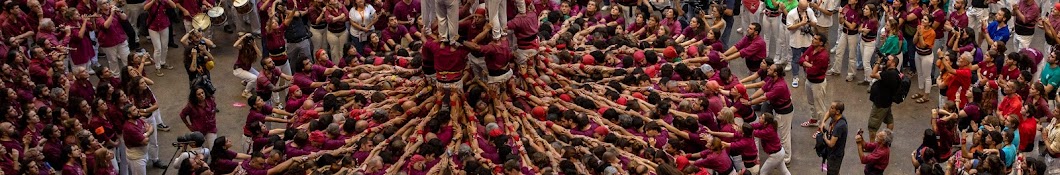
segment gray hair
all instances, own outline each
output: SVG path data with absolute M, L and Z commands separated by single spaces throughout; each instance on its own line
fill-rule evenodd
M 890 147 L 893 141 L 893 132 L 889 129 L 884 128 L 883 130 L 877 131 L 884 134 L 883 138 L 880 138 L 879 143 L 883 144 L 883 146 Z

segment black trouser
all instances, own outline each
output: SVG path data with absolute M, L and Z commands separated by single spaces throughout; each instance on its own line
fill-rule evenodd
M 840 173 L 840 169 L 842 165 L 843 158 L 842 157 L 838 157 L 836 158 L 830 158 L 826 159 L 827 169 L 826 175 L 837 175 Z

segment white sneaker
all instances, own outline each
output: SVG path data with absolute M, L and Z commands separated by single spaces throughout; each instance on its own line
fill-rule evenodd
M 798 88 L 799 86 L 800 79 L 798 78 L 794 78 L 791 84 L 792 87 L 794 88 Z
M 790 64 L 786 64 L 785 68 L 783 69 L 786 71 L 791 71 L 792 68 Z
M 743 32 L 743 28 L 739 28 L 735 30 L 737 31 L 736 32 L 739 34 L 745 34 Z

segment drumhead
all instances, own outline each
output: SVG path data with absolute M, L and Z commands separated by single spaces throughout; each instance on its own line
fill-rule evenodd
M 193 17 L 193 19 L 192 24 L 193 22 L 192 27 L 196 29 L 204 30 L 210 26 L 211 24 L 211 19 L 205 14 L 199 14 Z
M 220 7 L 213 7 L 207 11 L 207 13 L 209 16 L 210 17 L 219 17 L 224 14 L 224 9 Z
M 234 0 L 233 6 L 238 7 L 240 7 L 247 4 L 250 1 L 248 0 Z

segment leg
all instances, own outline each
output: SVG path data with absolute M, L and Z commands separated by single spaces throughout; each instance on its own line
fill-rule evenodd
M 864 53 L 862 54 L 861 55 L 861 62 L 862 62 L 864 66 L 863 71 L 864 81 L 871 81 L 871 77 L 869 75 L 873 74 L 872 73 L 871 63 L 872 63 L 871 57 L 875 55 L 871 53 Z M 861 46 L 861 50 L 865 52 L 872 51 L 876 50 L 876 43 L 875 41 L 871 42 L 860 41 Z
M 487 0 L 486 3 L 489 23 L 493 26 L 502 26 L 502 24 L 507 24 L 501 22 L 501 14 L 507 14 L 505 4 L 506 0 Z M 492 38 L 496 39 L 500 38 L 503 31 L 501 27 L 496 27 L 492 29 Z
M 244 92 L 252 92 L 257 77 L 258 76 L 250 71 L 249 71 L 241 69 L 233 69 L 233 75 L 243 80 L 244 81 L 248 83 L 245 87 Z
M 158 162 L 160 157 L 158 152 L 159 148 L 158 141 L 158 131 L 157 127 L 153 127 L 155 133 L 148 137 L 149 141 L 148 145 L 146 147 L 146 157 L 149 162 Z M 161 119 L 161 111 L 156 110 L 151 117 L 147 118 L 147 122 L 151 124 L 152 126 L 156 126 L 160 123 Z
M 819 121 L 823 120 L 826 114 L 828 107 L 826 102 L 829 101 L 827 97 L 828 83 L 826 79 L 823 83 L 811 83 L 810 88 L 814 97 L 813 104 L 814 108 L 816 109 L 816 113 L 813 114 L 815 118 Z
M 122 138 L 118 138 L 118 142 L 116 147 L 112 149 L 114 150 L 114 156 L 117 161 L 119 174 L 122 175 L 129 175 L 130 173 L 129 160 L 127 156 L 127 151 L 126 147 Z
M 217 133 L 206 133 L 205 138 L 205 142 L 204 147 L 208 148 L 212 148 L 213 144 L 213 143 L 216 139 L 218 137 Z
M 147 165 L 147 161 L 144 157 L 139 159 L 128 159 L 130 171 L 129 175 L 147 175 L 146 167 Z M 140 148 L 129 148 L 132 149 L 145 149 L 142 147 Z
M 842 164 L 842 158 L 838 158 L 832 159 L 831 158 L 826 160 L 827 165 L 828 169 L 826 174 L 829 175 L 838 175 L 840 172 Z
M 141 27 L 137 25 L 139 15 L 143 13 L 144 9 L 144 4 L 146 3 L 140 3 L 138 4 L 127 4 L 122 8 L 126 14 L 128 18 L 127 19 L 133 27 L 133 31 L 130 32 L 139 32 L 138 27 Z M 137 33 L 140 34 L 136 36 L 142 36 L 145 34 L 141 33 Z M 125 32 L 129 32 L 131 31 L 127 31 Z
M 445 31 L 451 42 L 455 41 L 452 39 L 459 40 L 459 36 L 458 29 L 459 28 L 458 23 L 460 19 L 458 15 L 459 15 L 459 11 L 460 5 L 458 0 L 446 0 L 444 2 L 448 4 L 445 7 L 447 8 L 442 11 L 442 9 L 435 9 L 442 12 L 445 12 L 445 16 L 438 22 L 444 23 L 447 30 Z
M 920 77 L 920 81 L 923 81 L 923 83 L 919 83 L 923 86 L 924 94 L 930 94 L 930 90 L 932 89 L 932 75 L 930 71 L 932 69 L 934 60 L 934 54 L 930 54 L 925 56 L 921 56 L 919 61 L 921 67 L 918 67 L 918 70 L 922 70 L 923 73 L 916 74 Z
M 420 18 L 423 20 L 423 26 L 431 26 L 433 22 L 437 20 L 438 16 L 436 16 L 437 4 L 437 0 L 420 0 L 421 10 L 421 14 Z M 425 35 L 429 35 L 432 31 L 431 27 L 425 27 L 421 32 Z
M 834 50 L 835 56 L 831 62 L 830 66 L 829 73 L 838 73 L 840 72 L 838 68 L 840 68 L 842 62 L 847 59 L 848 48 L 850 48 L 846 46 L 853 43 L 848 43 L 847 37 L 848 38 L 852 36 L 844 34 L 839 34 L 836 45 Z M 852 50 L 849 52 L 853 52 Z
M 328 42 L 330 47 L 329 52 L 330 50 L 330 56 L 331 61 L 336 62 L 341 59 L 344 52 L 343 48 L 347 43 L 349 36 L 348 31 L 344 30 L 338 33 L 329 32 Z
M 326 34 L 329 33 L 326 29 L 313 29 L 311 28 L 309 29 L 313 36 L 308 39 L 311 41 L 311 48 L 314 48 L 313 51 L 320 49 L 327 49 L 328 41 L 332 38 Z
M 107 63 L 108 67 L 111 71 L 118 70 L 123 70 L 121 69 L 124 65 L 119 61 L 119 58 L 117 50 L 119 46 L 113 46 L 111 47 L 101 47 L 100 49 L 106 56 L 108 64 Z M 121 76 L 119 74 L 115 74 L 115 77 Z
M 887 108 L 880 108 L 873 105 L 868 122 L 868 133 L 876 133 L 876 131 L 878 131 L 881 124 Z M 875 141 L 875 137 L 869 137 L 870 142 L 871 141 Z
M 784 162 L 789 162 L 791 158 L 791 152 L 790 151 L 792 146 L 791 141 L 791 134 L 793 115 L 789 113 L 789 114 L 777 114 L 778 125 L 777 130 L 782 143 L 785 154 L 784 158 Z M 785 165 L 780 165 L 783 166 Z
M 847 80 L 852 81 L 856 73 L 857 69 L 858 54 L 857 48 L 858 50 L 858 44 L 860 40 L 860 35 L 847 35 L 846 41 L 847 45 L 844 45 L 848 51 L 846 55 L 843 56 L 843 60 L 846 60 L 847 66 L 846 64 L 847 70 Z

